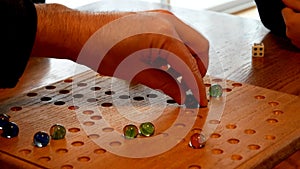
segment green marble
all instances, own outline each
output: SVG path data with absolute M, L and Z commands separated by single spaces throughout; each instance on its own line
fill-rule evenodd
M 51 138 L 55 140 L 64 139 L 65 135 L 66 135 L 66 131 L 65 127 L 59 124 L 57 124 L 53 125 L 50 129 L 50 134 Z
M 210 86 L 209 91 L 209 95 L 212 97 L 221 97 L 223 93 L 223 90 L 221 85 L 218 84 L 214 84 Z
M 124 137 L 125 136 L 127 138 L 136 138 L 139 133 L 138 129 L 135 125 L 131 124 L 127 125 L 123 128 Z
M 153 135 L 155 130 L 155 126 L 150 122 L 144 122 L 146 123 L 142 123 L 139 128 L 140 129 L 140 133 L 144 136 L 149 136 Z

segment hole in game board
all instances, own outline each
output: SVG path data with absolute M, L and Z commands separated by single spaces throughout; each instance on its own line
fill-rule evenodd
M 86 162 L 90 161 L 90 157 L 84 156 L 80 157 L 79 156 L 77 160 L 80 162 Z
M 122 143 L 118 141 L 114 141 L 109 144 L 109 145 L 113 147 L 120 146 L 122 145 Z
M 74 146 L 80 146 L 84 145 L 84 142 L 80 141 L 74 141 L 76 142 L 72 142 L 71 145 Z
M 231 92 L 233 90 L 229 88 L 224 88 L 223 91 L 226 92 Z
M 212 133 L 210 137 L 213 138 L 220 138 L 222 136 L 218 133 Z
M 83 111 L 83 114 L 88 115 L 90 115 L 94 113 L 94 111 L 92 110 L 87 110 Z
M 246 129 L 244 132 L 247 134 L 255 134 L 257 132 L 255 130 L 251 129 Z
M 73 169 L 73 166 L 71 165 L 65 165 L 61 166 L 61 169 Z
M 240 140 L 233 138 L 229 139 L 228 138 L 228 142 L 231 144 L 237 144 L 241 141 Z
M 18 111 L 22 110 L 22 107 L 16 106 L 15 107 L 11 107 L 10 110 L 13 111 Z
M 79 106 L 69 106 L 68 109 L 70 110 L 74 110 L 79 109 Z
M 56 86 L 46 86 L 45 89 L 50 90 L 52 90 L 56 88 Z
M 269 102 L 268 104 L 271 106 L 276 106 L 280 104 L 277 102 Z
M 265 96 L 261 95 L 257 95 L 253 98 L 258 99 L 265 99 Z
M 107 103 L 102 103 L 101 106 L 104 107 L 110 107 L 114 104 L 110 103 L 106 102 Z
M 212 153 L 215 154 L 222 154 L 224 151 L 221 149 L 212 149 Z
M 248 144 L 248 149 L 252 150 L 256 150 L 260 149 L 260 146 L 255 144 L 250 144 L 249 146 Z
M 70 132 L 73 133 L 79 132 L 81 130 L 78 128 L 71 128 L 67 130 Z
M 24 154 L 22 155 L 27 155 L 31 153 L 32 151 L 29 149 L 22 149 L 18 151 L 20 152 L 18 153 Z
M 97 154 L 102 154 L 106 152 L 106 150 L 104 149 L 100 149 L 102 148 L 94 150 L 94 153 Z
M 241 87 L 243 85 L 240 83 L 233 83 L 232 86 L 235 87 Z
M 175 104 L 176 102 L 176 101 L 172 99 L 168 99 L 166 102 L 169 104 Z
M 64 154 L 68 152 L 68 150 L 63 148 L 59 148 L 61 149 L 57 149 L 56 152 L 56 153 L 60 154 Z
M 182 123 L 176 123 L 174 126 L 178 128 L 182 128 L 186 127 L 186 125 Z
M 110 132 L 114 131 L 114 128 L 108 127 L 104 128 L 101 130 L 104 132 Z
M 67 90 L 60 90 L 59 93 L 62 94 L 67 94 L 71 91 Z
M 39 95 L 36 93 L 27 93 L 28 98 L 29 97 L 33 97 Z
M 200 133 L 202 130 L 203 129 L 197 128 L 193 128 L 191 131 L 194 133 Z
M 51 158 L 47 156 L 43 157 L 38 158 L 38 160 L 42 162 L 47 162 L 51 160 Z
M 147 97 L 150 98 L 156 98 L 157 96 L 157 94 L 147 94 Z
M 70 79 L 65 79 L 64 82 L 67 83 L 72 83 L 73 81 L 73 79 L 69 78 Z
M 266 135 L 264 138 L 267 140 L 275 140 L 276 138 L 276 136 L 270 135 Z
M 115 94 L 115 92 L 113 91 L 108 90 L 110 91 L 105 91 L 106 96 L 107 95 L 111 95 Z
M 82 94 L 75 94 L 74 93 L 73 98 L 81 98 L 85 96 Z
M 92 139 L 96 139 L 100 137 L 100 135 L 96 134 L 90 134 L 92 135 L 88 135 L 88 138 Z
M 234 124 L 227 124 L 226 127 L 228 129 L 234 129 L 238 127 Z
M 101 90 L 101 87 L 95 86 L 97 87 L 91 87 L 92 92 L 93 91 L 96 91 Z
M 128 95 L 120 95 L 119 98 L 122 99 L 129 99 L 131 97 Z
M 87 121 L 83 123 L 85 126 L 92 126 L 96 123 L 91 121 Z
M 190 169 L 201 169 L 201 166 L 197 165 L 191 165 L 187 168 Z
M 276 119 L 267 119 L 266 121 L 269 123 L 277 123 L 279 121 Z
M 212 85 L 208 83 L 205 83 L 204 86 L 206 87 L 210 87 Z
M 102 118 L 102 116 L 96 115 L 94 116 L 92 116 L 91 119 L 94 120 L 101 120 Z
M 87 86 L 87 83 L 80 82 L 76 85 L 79 87 L 82 87 Z
M 53 99 L 50 97 L 43 97 L 39 100 L 44 101 L 49 101 Z
M 97 102 L 99 100 L 95 98 L 90 98 L 86 100 L 88 101 L 87 102 L 93 103 L 91 102 Z
M 242 160 L 243 157 L 240 155 L 235 154 L 231 156 L 231 159 L 234 160 Z
M 144 97 L 140 96 L 136 96 L 132 99 L 136 101 L 140 101 L 144 100 Z
M 278 115 L 283 114 L 283 111 L 279 110 L 274 110 L 273 113 L 274 115 Z
M 59 105 L 57 106 L 61 105 L 64 105 L 66 103 L 63 101 L 57 101 L 53 103 L 55 104 L 53 105 Z
M 222 82 L 223 80 L 218 78 L 216 79 L 212 79 L 213 82 Z

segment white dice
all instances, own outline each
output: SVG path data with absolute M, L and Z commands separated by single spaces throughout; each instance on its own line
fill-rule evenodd
M 262 43 L 254 43 L 254 45 L 252 47 L 252 56 L 255 57 L 263 57 L 264 55 L 264 44 Z

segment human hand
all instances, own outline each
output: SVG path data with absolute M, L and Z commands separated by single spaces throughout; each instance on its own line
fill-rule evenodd
M 283 3 L 287 6 L 282 11 L 283 18 L 286 25 L 286 35 L 296 47 L 300 48 L 300 8 L 300 1 L 298 0 L 283 0 Z
M 205 107 L 207 104 L 206 92 L 202 77 L 205 76 L 208 66 L 208 56 L 209 44 L 207 39 L 194 29 L 183 22 L 174 15 L 167 11 L 156 10 L 141 12 L 118 19 L 102 27 L 88 40 L 80 54 L 77 61 L 96 70 L 101 74 L 121 78 L 136 83 L 140 83 L 152 88 L 160 90 L 171 97 L 178 103 L 184 103 L 187 89 L 190 89 L 195 97 L 199 102 L 200 106 Z M 181 81 L 176 79 L 181 76 Z M 99 59 L 99 55 L 103 55 L 103 57 Z

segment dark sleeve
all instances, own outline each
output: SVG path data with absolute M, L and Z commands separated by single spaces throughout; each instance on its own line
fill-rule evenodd
M 1 41 L 0 48 L 1 53 L 0 56 L 0 88 L 12 88 L 17 84 L 19 79 L 22 75 L 24 71 L 31 53 L 35 38 L 37 26 L 37 16 L 35 7 L 31 0 L 0 0 L 0 23 L 1 21 L 0 32 Z
M 260 16 L 260 18 L 265 27 L 269 29 L 272 33 L 282 36 L 285 36 L 286 32 L 285 24 L 281 13 L 281 10 L 285 7 L 281 0 L 255 0 L 256 5 Z

